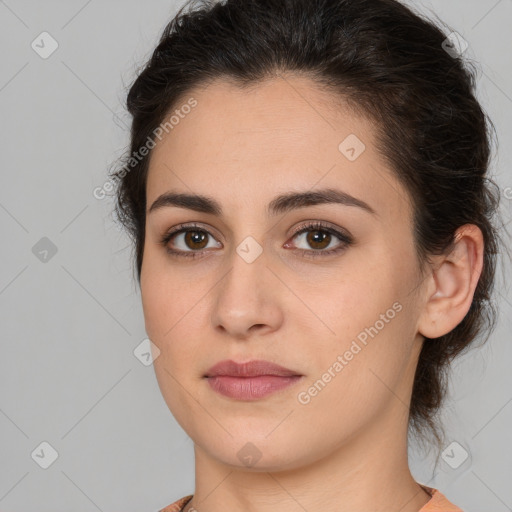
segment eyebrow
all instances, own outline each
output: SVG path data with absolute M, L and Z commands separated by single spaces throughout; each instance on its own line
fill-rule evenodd
M 316 191 L 292 192 L 280 195 L 273 199 L 269 204 L 267 208 L 267 215 L 274 216 L 288 212 L 293 210 L 321 204 L 340 204 L 346 206 L 358 207 L 374 215 L 378 215 L 374 209 L 361 199 L 356 198 L 349 194 L 337 189 L 328 188 Z M 168 192 L 159 196 L 152 204 L 148 211 L 148 214 L 159 209 L 166 207 L 177 207 L 184 208 L 199 212 L 218 216 L 222 216 L 222 206 L 214 199 L 206 196 L 194 194 Z

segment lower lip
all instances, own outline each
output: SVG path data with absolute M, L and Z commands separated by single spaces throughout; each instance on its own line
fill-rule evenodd
M 251 377 L 218 376 L 206 378 L 213 390 L 225 396 L 239 400 L 256 400 L 267 396 L 273 393 L 283 389 L 299 381 L 303 376 L 288 376 L 290 377 L 267 375 Z

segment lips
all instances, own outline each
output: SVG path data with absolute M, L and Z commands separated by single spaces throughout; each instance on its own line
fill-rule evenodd
M 245 363 L 237 363 L 231 360 L 226 360 L 218 363 L 208 370 L 204 376 L 212 389 L 223 396 L 239 400 L 251 401 L 263 398 L 296 383 L 301 380 L 304 376 L 292 370 L 264 360 L 255 360 Z
M 231 360 L 225 360 L 216 364 L 207 371 L 205 377 L 225 376 L 240 377 L 255 377 L 264 375 L 268 375 L 284 377 L 300 376 L 300 374 L 292 370 L 264 360 L 255 360 L 244 363 L 237 363 Z

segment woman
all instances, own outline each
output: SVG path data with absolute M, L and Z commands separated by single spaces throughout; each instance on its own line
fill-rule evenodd
M 129 91 L 126 105 L 133 118 L 130 152 L 117 172 L 117 215 L 133 238 L 146 330 L 153 345 L 154 366 L 162 394 L 174 417 L 195 443 L 196 492 L 162 509 L 166 512 L 275 511 L 461 511 L 438 490 L 415 481 L 408 466 L 408 432 L 423 440 L 431 433 L 441 448 L 444 441 L 435 417 L 445 393 L 445 373 L 452 359 L 494 322 L 490 300 L 499 237 L 491 221 L 499 201 L 489 187 L 490 123 L 474 95 L 474 75 L 464 66 L 461 43 L 395 0 L 228 0 L 224 3 L 203 1 L 195 10 L 183 7 L 165 29 L 157 48 Z

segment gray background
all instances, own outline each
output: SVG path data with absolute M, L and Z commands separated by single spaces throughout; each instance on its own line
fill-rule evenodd
M 168 0 L 125 1 L 73 0 L 64 1 L 0 0 L 0 77 L 1 145 L 0 222 L 2 242 L 0 276 L 1 355 L 0 360 L 0 511 L 154 511 L 193 491 L 193 443 L 172 417 L 160 394 L 152 366 L 144 366 L 132 353 L 146 336 L 138 288 L 132 278 L 129 241 L 112 220 L 110 199 L 97 200 L 92 189 L 105 183 L 108 168 L 129 144 L 123 98 L 138 66 L 150 55 L 164 26 L 182 3 Z M 410 459 L 415 478 L 440 490 L 467 512 L 512 511 L 512 407 L 510 323 L 511 295 L 501 287 L 502 273 L 498 273 L 498 299 L 502 312 L 497 329 L 485 347 L 462 356 L 453 366 L 449 399 L 443 412 L 448 438 L 467 450 L 470 457 L 455 470 L 443 458 L 433 474 L 433 464 L 412 445 Z M 511 0 L 434 0 L 414 3 L 420 10 L 438 15 L 470 43 L 466 54 L 478 62 L 481 69 L 478 84 L 479 98 L 496 125 L 501 143 L 492 168 L 504 194 L 503 213 L 509 219 L 512 180 L 510 138 L 512 133 Z M 48 59 L 42 59 L 30 45 L 44 30 L 50 33 L 60 46 Z M 30 456 L 46 440 L 58 453 L 58 458 L 45 470 Z M 51 243 L 58 250 L 40 261 Z

